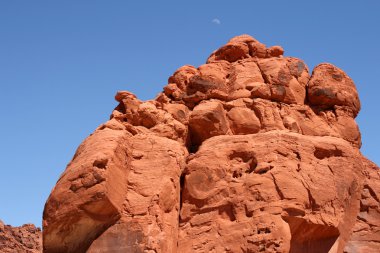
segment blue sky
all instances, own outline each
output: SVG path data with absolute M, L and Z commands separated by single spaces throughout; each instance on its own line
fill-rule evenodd
M 38 1 L 0 0 L 0 167 L 1 171 L 0 182 L 0 219 L 9 224 L 18 225 L 29 222 L 41 225 L 43 205 L 56 181 L 73 155 L 77 146 L 101 123 L 107 120 L 113 108 L 117 105 L 113 98 L 117 90 L 128 90 L 133 92 L 141 99 L 152 99 L 167 82 L 167 78 L 179 67 L 185 64 L 198 66 L 204 63 L 209 54 L 233 36 L 245 33 L 250 34 L 269 46 L 278 44 L 284 47 L 285 55 L 298 57 L 305 60 L 310 69 L 320 62 L 331 62 L 346 71 L 356 83 L 362 103 L 362 110 L 357 119 L 362 133 L 363 141 L 362 153 L 380 165 L 379 133 L 380 125 L 378 100 L 380 91 L 379 76 L 380 60 L 380 1 L 220 1 L 107 1 L 103 0 L 59 1 Z

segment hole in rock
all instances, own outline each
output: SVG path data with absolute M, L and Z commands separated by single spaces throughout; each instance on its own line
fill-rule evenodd
M 243 166 L 246 168 L 242 171 L 238 170 L 234 170 L 232 176 L 235 178 L 243 176 L 243 172 L 248 174 L 253 172 L 256 169 L 257 165 L 257 161 L 253 152 L 245 151 L 238 151 L 234 150 L 229 156 L 229 158 L 232 162 L 234 159 L 234 165 L 232 166 L 236 166 L 236 164 L 245 164 L 248 166 Z
M 242 173 L 238 171 L 233 171 L 233 175 L 232 173 L 233 178 L 238 178 L 242 176 Z
M 253 158 L 252 161 L 249 162 L 250 167 L 244 172 L 248 173 L 252 173 L 255 169 L 257 167 L 257 163 L 256 159 Z
M 260 234 L 267 234 L 271 233 L 271 232 L 270 228 L 266 227 L 262 228 L 259 228 L 257 233 Z
M 124 114 L 126 113 L 126 108 L 124 104 L 125 103 L 120 102 L 116 108 L 115 109 L 115 110 L 120 112 Z
M 252 217 L 254 212 L 252 211 L 254 210 L 249 210 L 248 206 L 246 204 L 245 206 L 244 210 L 245 208 L 245 213 L 246 217 Z
M 188 151 L 189 153 L 193 153 L 193 154 L 197 152 L 199 148 L 199 145 L 195 145 L 192 144 L 188 145 Z
M 93 162 L 93 166 L 98 168 L 101 169 L 105 169 L 107 165 L 108 161 L 108 159 L 104 158 L 100 159 L 98 159 Z
M 266 166 L 262 166 L 258 168 L 255 168 L 255 173 L 259 174 L 261 175 L 266 173 L 275 167 L 272 165 L 268 165 Z
M 289 253 L 314 253 L 329 252 L 332 248 L 335 243 L 338 239 L 339 235 L 339 231 L 336 227 L 318 224 L 310 223 L 304 219 L 295 217 L 284 217 L 284 220 L 289 224 L 291 235 L 290 249 Z
M 299 152 L 298 151 L 294 151 L 294 155 L 295 154 L 297 159 L 300 160 L 301 160 L 301 156 Z
M 234 216 L 233 208 L 232 204 L 228 204 L 230 205 L 223 206 L 219 208 L 219 214 L 222 218 L 227 219 L 231 221 L 235 221 L 236 219 L 235 214 Z
M 319 147 L 315 147 L 314 156 L 319 159 L 323 159 L 333 157 L 339 157 L 343 156 L 343 152 L 341 150 L 335 149 L 327 149 Z

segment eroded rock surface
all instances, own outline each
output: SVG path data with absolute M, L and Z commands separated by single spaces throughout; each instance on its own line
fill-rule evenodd
M 36 227 L 31 224 L 26 224 L 22 226 L 18 227 L 13 227 L 9 225 L 5 225 L 0 219 L 0 252 L 5 253 L 38 253 L 42 252 L 42 236 L 41 229 Z
M 376 252 L 380 246 L 380 183 L 379 168 L 364 158 L 360 152 L 361 138 L 355 119 L 361 107 L 354 82 L 338 67 L 326 63 L 318 65 L 311 74 L 303 60 L 283 56 L 284 50 L 279 46 L 268 47 L 248 35 L 234 37 L 211 55 L 201 67 L 184 66 L 175 71 L 161 93 L 153 100 L 141 101 L 129 91 L 119 91 L 114 98 L 120 103 L 112 113 L 110 120 L 98 127 L 95 132 L 82 143 L 47 200 L 44 213 L 44 252 L 150 252 L 288 252 L 295 253 Z

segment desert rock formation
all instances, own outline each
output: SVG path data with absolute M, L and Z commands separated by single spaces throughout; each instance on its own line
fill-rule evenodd
M 140 101 L 132 92 L 119 91 L 114 98 L 119 102 L 109 119 L 81 144 L 53 190 L 45 206 L 43 226 L 43 246 L 46 253 L 67 252 L 81 253 L 120 252 L 168 253 L 173 252 L 289 252 L 294 253 L 377 252 L 380 247 L 380 169 L 360 154 L 361 138 L 355 119 L 360 109 L 360 101 L 353 81 L 339 67 L 326 63 L 316 66 L 311 74 L 303 60 L 283 56 L 284 50 L 279 46 L 268 47 L 248 35 L 242 35 L 231 39 L 228 43 L 212 53 L 205 64 L 197 68 L 187 65 L 180 68 L 169 78 L 168 83 L 154 100 Z
M 0 219 L 0 252 L 5 253 L 38 253 L 42 252 L 42 234 L 40 229 L 31 224 L 26 224 L 22 226 L 18 227 L 13 227 L 9 225 L 5 225 Z

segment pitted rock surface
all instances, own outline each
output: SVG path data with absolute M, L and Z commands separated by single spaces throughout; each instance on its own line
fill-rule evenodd
M 38 253 L 42 252 L 42 236 L 41 229 L 36 227 L 31 224 L 26 224 L 19 227 L 14 227 L 4 224 L 0 219 L 0 252 L 5 253 Z
M 154 100 L 142 101 L 128 91 L 119 91 L 114 97 L 119 103 L 112 113 L 110 120 L 100 126 L 81 144 L 72 160 L 60 178 L 47 201 L 44 213 L 43 242 L 44 252 L 150 252 L 289 252 L 293 253 L 348 252 L 377 252 L 380 247 L 380 183 L 379 168 L 360 154 L 361 138 L 355 119 L 361 107 L 354 82 L 338 67 L 326 63 L 318 65 L 311 74 L 305 63 L 297 58 L 284 56 L 284 50 L 279 46 L 268 47 L 250 36 L 242 35 L 231 39 L 228 43 L 212 53 L 205 64 L 197 67 L 186 65 L 175 71 L 161 93 Z

